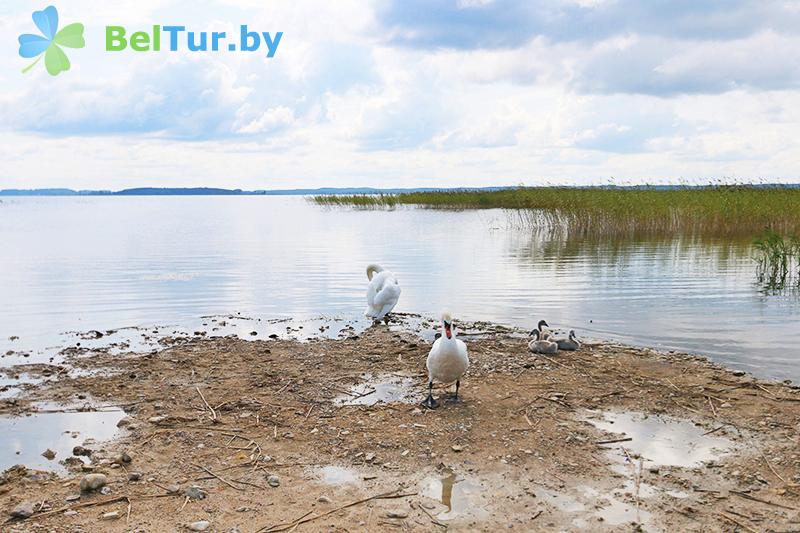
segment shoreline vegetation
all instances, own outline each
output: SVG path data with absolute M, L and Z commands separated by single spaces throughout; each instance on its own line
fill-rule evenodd
M 792 235 L 800 232 L 800 189 L 792 187 L 743 185 L 669 188 L 618 188 L 522 187 L 491 191 L 443 191 L 364 195 L 316 195 L 311 200 L 319 205 L 368 208 L 393 208 L 406 205 L 439 209 L 502 209 L 515 211 L 521 225 L 538 229 L 563 228 L 572 234 L 603 235 L 626 233 L 672 234 L 699 233 L 722 236 L 747 234 L 751 236 L 767 228 L 782 235 Z

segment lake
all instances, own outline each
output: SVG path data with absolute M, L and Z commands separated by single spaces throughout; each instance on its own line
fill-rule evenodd
M 530 329 L 543 317 L 553 326 L 576 330 L 579 336 L 702 354 L 716 361 L 765 377 L 800 381 L 800 300 L 796 293 L 766 295 L 755 282 L 755 271 L 748 242 L 693 238 L 645 240 L 569 240 L 517 227 L 503 210 L 448 211 L 408 208 L 385 211 L 322 208 L 299 197 L 82 197 L 1 199 L 0 211 L 0 352 L 30 350 L 34 362 L 39 351 L 64 344 L 63 332 L 112 329 L 122 327 L 196 323 L 201 316 L 237 314 L 264 319 L 329 317 L 363 322 L 366 264 L 376 261 L 396 273 L 403 291 L 397 311 L 435 315 L 448 307 L 457 319 L 486 320 Z M 4 358 L 0 365 L 20 362 L 15 358 Z

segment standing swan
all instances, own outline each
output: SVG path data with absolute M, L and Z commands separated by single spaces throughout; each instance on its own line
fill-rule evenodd
M 367 268 L 367 275 L 369 282 L 366 296 L 368 306 L 365 312 L 366 316 L 371 318 L 377 322 L 385 318 L 387 314 L 391 312 L 398 302 L 401 292 L 400 287 L 393 273 L 383 269 L 380 265 L 370 264 Z
M 466 344 L 462 341 L 457 339 L 453 326 L 451 314 L 447 312 L 442 312 L 442 335 L 434 343 L 428 355 L 426 364 L 429 376 L 428 387 L 428 396 L 422 405 L 431 409 L 437 408 L 439 404 L 432 396 L 432 389 L 434 380 L 443 383 L 448 384 L 455 381 L 456 385 L 454 400 L 458 400 L 458 393 L 461 378 L 469 366 L 469 361 Z
M 556 342 L 552 342 L 546 339 L 541 338 L 539 329 L 536 329 L 531 332 L 534 337 L 534 339 L 529 342 L 528 347 L 531 352 L 541 354 L 555 354 L 558 352 L 559 346 Z
M 570 351 L 575 351 L 581 349 L 581 344 L 575 336 L 575 331 L 570 329 L 569 333 L 569 337 L 566 339 L 556 339 L 555 341 L 557 344 L 559 350 Z

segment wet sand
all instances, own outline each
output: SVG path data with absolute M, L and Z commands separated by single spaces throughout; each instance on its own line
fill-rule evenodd
M 402 316 L 392 327 L 376 326 L 363 332 L 343 329 L 339 339 L 296 340 L 190 336 L 168 339 L 160 351 L 142 355 L 70 348 L 59 365 L 19 365 L 5 371 L 4 380 L 59 376 L 41 383 L 22 385 L 13 397 L 0 399 L 3 430 L 29 464 L 7 470 L 0 481 L 0 511 L 33 506 L 31 518 L 4 517 L 3 531 L 189 531 L 187 525 L 212 531 L 499 531 L 792 531 L 800 528 L 800 389 L 721 368 L 700 357 L 601 343 L 585 345 L 581 351 L 544 356 L 530 354 L 524 334 L 490 324 L 459 324 L 472 364 L 461 386 L 461 400 L 430 411 L 418 406 L 425 394 L 424 362 L 431 343 L 418 335 L 426 320 Z M 30 415 L 70 417 L 64 406 L 97 419 L 74 422 L 73 433 L 63 434 L 69 420 L 29 425 L 58 432 L 60 446 L 53 461 L 39 456 L 41 443 L 27 438 L 32 429 L 13 429 Z M 88 472 L 106 475 L 106 493 L 80 493 L 79 483 Z M 125 416 L 112 441 L 83 441 L 94 432 L 104 437 Z M 70 441 L 91 451 L 90 456 L 71 457 Z

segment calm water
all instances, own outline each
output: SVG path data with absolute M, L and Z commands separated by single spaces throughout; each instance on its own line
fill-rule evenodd
M 116 198 L 39 198 L 3 199 L 0 205 L 0 353 L 59 344 L 61 332 L 160 324 L 188 324 L 203 315 L 236 313 L 265 319 L 286 317 L 359 319 L 364 310 L 365 264 L 376 261 L 396 272 L 404 292 L 397 310 L 434 315 L 447 306 L 457 317 L 531 327 L 543 316 L 554 326 L 576 329 L 583 336 L 699 353 L 765 377 L 800 380 L 800 299 L 795 295 L 765 296 L 755 287 L 753 267 L 746 244 L 686 239 L 635 242 L 550 240 L 526 230 L 510 229 L 504 211 L 451 212 L 413 209 L 386 211 L 333 210 L 317 207 L 298 197 L 122 197 Z

